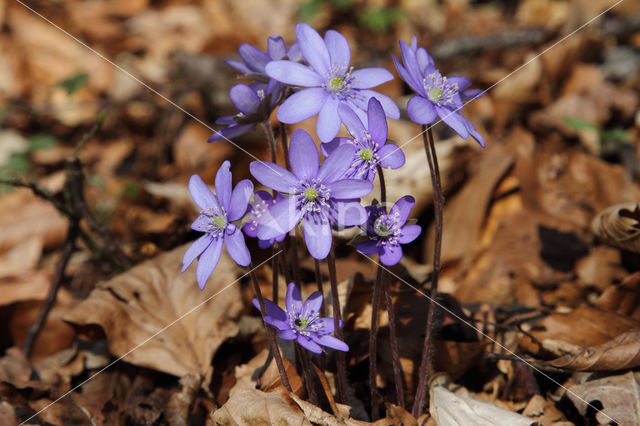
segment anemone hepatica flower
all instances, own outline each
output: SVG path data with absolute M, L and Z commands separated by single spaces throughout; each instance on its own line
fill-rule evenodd
M 272 79 L 269 83 L 253 83 L 249 85 L 240 83 L 231 87 L 229 94 L 232 102 L 239 112 L 235 115 L 231 116 L 223 116 L 216 120 L 216 124 L 226 124 L 227 127 L 219 131 L 214 132 L 212 136 L 208 139 L 208 142 L 214 142 L 226 139 L 237 137 L 250 131 L 257 123 L 264 122 L 270 115 L 279 99 L 280 95 L 278 91 L 280 83 Z
M 265 74 L 265 68 L 267 63 L 276 60 L 288 59 L 294 61 L 300 61 L 302 57 L 299 47 L 297 43 L 292 44 L 287 52 L 284 40 L 279 36 L 269 36 L 267 43 L 267 51 L 266 53 L 251 45 L 245 43 L 239 46 L 238 52 L 243 62 L 231 60 L 224 61 L 237 71 L 245 75 L 252 75 L 258 77 Z
M 201 210 L 200 216 L 192 223 L 191 228 L 205 233 L 187 249 L 182 260 L 182 272 L 184 272 L 199 255 L 196 271 L 196 277 L 199 287 L 203 289 L 209 277 L 217 265 L 224 243 L 231 258 L 241 266 L 249 266 L 251 259 L 250 254 L 245 242 L 243 232 L 232 222 L 241 219 L 247 210 L 248 202 L 254 189 L 251 181 L 247 179 L 240 181 L 232 191 L 232 180 L 229 161 L 225 161 L 217 172 L 215 182 L 216 196 L 212 192 L 198 175 L 191 176 L 189 183 L 189 189 L 193 199 Z
M 295 340 L 304 348 L 315 353 L 323 353 L 320 345 L 345 352 L 349 350 L 348 345 L 330 334 L 334 332 L 334 318 L 323 318 L 319 317 L 320 308 L 324 299 L 320 292 L 313 292 L 303 304 L 300 293 L 295 283 L 290 283 L 287 288 L 286 301 L 286 310 L 281 309 L 278 305 L 267 299 L 264 300 L 267 313 L 263 313 L 264 321 L 277 329 L 282 340 Z M 253 299 L 253 305 L 259 310 L 261 310 L 257 299 Z
M 395 66 L 400 76 L 417 94 L 408 101 L 407 111 L 412 121 L 424 125 L 432 123 L 439 117 L 443 121 L 464 139 L 472 136 L 481 146 L 485 146 L 484 139 L 471 122 L 459 112 L 466 101 L 477 98 L 482 92 L 478 90 L 465 90 L 471 85 L 471 81 L 462 77 L 445 77 L 436 69 L 433 59 L 425 49 L 417 46 L 417 39 L 415 36 L 411 46 L 400 40 L 400 44 L 403 64 L 400 64 L 396 57 L 392 55 Z
M 304 88 L 286 99 L 279 107 L 277 116 L 280 121 L 286 123 L 297 123 L 318 114 L 316 132 L 321 141 L 328 142 L 334 138 L 340 129 L 341 123 L 338 113 L 338 105 L 346 104 L 356 111 L 364 122 L 365 118 L 364 114 L 369 98 L 373 96 L 380 101 L 387 116 L 396 120 L 400 116 L 398 108 L 390 98 L 370 89 L 394 78 L 388 70 L 381 68 L 367 68 L 353 71 L 350 65 L 350 50 L 347 40 L 338 32 L 331 30 L 326 32 L 324 39 L 310 26 L 300 22 L 296 27 L 296 33 L 301 52 L 308 66 L 290 61 L 271 61 L 266 66 L 267 75 L 283 83 Z
M 250 203 L 248 212 L 249 216 L 248 222 L 243 226 L 243 230 L 246 235 L 253 238 L 257 238 L 257 234 L 258 222 L 264 213 L 278 201 L 282 200 L 284 198 L 281 194 L 277 193 L 275 199 L 267 192 L 262 190 L 255 193 L 253 203 Z M 263 249 L 265 249 L 271 246 L 276 242 L 282 242 L 286 236 L 286 232 L 269 240 L 264 240 L 258 239 L 258 246 Z
M 382 206 L 367 206 L 368 219 L 364 227 L 369 240 L 357 245 L 356 250 L 364 254 L 379 254 L 380 261 L 385 265 L 389 266 L 397 264 L 404 254 L 400 245 L 410 243 L 418 237 L 421 231 L 421 226 L 413 224 L 405 224 L 411 210 L 416 202 L 412 196 L 404 196 L 395 203 L 388 214 Z
M 336 138 L 330 142 L 322 144 L 323 153 L 330 154 L 339 146 L 345 144 L 352 144 L 356 150 L 352 163 L 345 177 L 373 181 L 376 173 L 377 166 L 394 169 L 401 167 L 405 162 L 405 156 L 401 149 L 394 144 L 387 143 L 387 126 L 386 117 L 379 101 L 372 97 L 367 104 L 368 127 L 366 127 L 352 109 L 342 103 L 338 109 L 339 116 L 353 138 Z
M 293 173 L 273 163 L 255 161 L 250 164 L 251 173 L 262 184 L 289 196 L 273 205 L 258 221 L 257 235 L 259 239 L 268 240 L 289 231 L 303 219 L 305 241 L 311 255 L 317 259 L 323 259 L 328 255 L 332 242 L 332 235 L 330 221 L 337 225 L 348 226 L 361 225 L 366 219 L 366 213 L 358 199 L 372 191 L 373 185 L 367 181 L 343 178 L 352 161 L 355 151 L 354 146 L 346 144 L 335 149 L 320 166 L 317 148 L 310 135 L 302 129 L 298 129 L 293 132 L 290 141 L 289 158 Z

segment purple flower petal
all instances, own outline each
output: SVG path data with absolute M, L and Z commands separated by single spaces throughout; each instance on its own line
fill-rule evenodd
M 386 116 L 392 119 L 400 119 L 400 112 L 398 107 L 392 99 L 385 95 L 379 93 L 372 90 L 367 89 L 363 89 L 358 91 L 358 95 L 356 99 L 356 104 L 360 109 L 365 110 L 368 108 L 368 102 L 371 97 L 376 98 L 381 104 Z
M 281 122 L 289 124 L 297 123 L 307 119 L 317 114 L 321 109 L 327 100 L 329 96 L 328 92 L 323 88 L 317 87 L 303 90 L 295 93 L 285 100 L 278 109 L 277 113 L 277 117 Z
M 292 44 L 287 52 L 287 57 L 292 61 L 298 62 L 303 60 L 302 52 L 301 52 L 299 44 L 296 42 Z
M 253 72 L 243 63 L 237 61 L 231 60 L 225 60 L 225 63 L 236 70 L 242 74 L 249 74 Z
M 249 115 L 255 113 L 258 109 L 261 100 L 255 91 L 247 85 L 240 83 L 233 86 L 230 90 L 229 95 L 232 102 L 237 109 L 245 115 Z
M 295 86 L 308 87 L 315 87 L 320 86 L 325 82 L 322 76 L 309 67 L 292 61 L 281 60 L 279 61 L 273 61 L 266 65 L 266 74 L 270 77 L 287 84 Z
M 330 250 L 332 242 L 332 234 L 328 219 L 323 213 L 307 213 L 304 217 L 304 234 L 305 240 L 309 253 L 316 259 L 322 259 L 326 258 Z
M 266 312 L 267 313 L 263 314 L 264 321 L 281 331 L 288 330 L 290 329 L 289 319 L 287 313 L 276 304 L 270 300 L 264 299 Z M 252 301 L 252 303 L 257 310 L 261 311 L 260 307 L 259 302 L 255 297 Z
M 384 68 L 377 68 L 374 67 L 370 68 L 365 68 L 354 71 L 352 75 L 354 78 L 353 87 L 359 89 L 367 89 L 372 88 L 389 81 L 393 80 L 393 74 Z
M 414 91 L 421 94 L 424 94 L 424 89 L 421 84 L 420 84 L 413 79 L 413 77 L 406 69 L 398 60 L 394 55 L 392 55 L 393 61 L 397 71 L 400 76 L 411 88 Z
M 301 219 L 303 214 L 302 210 L 296 208 L 297 201 L 295 196 L 290 196 L 278 202 L 265 213 L 261 217 L 259 222 L 257 235 L 260 240 L 268 240 L 290 231 Z
M 206 248 L 200 257 L 196 269 L 196 279 L 200 289 L 204 289 L 207 281 L 218 263 L 222 250 L 223 242 L 222 238 L 212 239 L 211 244 Z
M 248 132 L 255 127 L 255 123 L 251 123 L 253 124 L 239 125 L 233 124 L 212 134 L 212 135 L 208 140 L 209 143 L 224 140 L 229 140 L 235 138 L 244 134 Z
M 315 178 L 319 168 L 319 157 L 316 145 L 310 135 L 304 129 L 296 129 L 292 134 L 290 139 L 289 158 L 292 170 L 295 176 L 299 179 L 303 180 Z
M 397 264 L 401 259 L 403 254 L 403 250 L 399 244 L 387 244 L 382 246 L 379 254 L 379 258 L 381 263 L 387 266 L 391 266 Z
M 468 79 L 463 77 L 455 76 L 449 76 L 451 77 L 447 77 L 447 82 L 457 84 L 458 92 L 460 93 L 465 91 L 472 84 L 471 80 Z
M 434 66 L 434 61 L 433 59 L 424 48 L 417 48 L 416 51 L 416 59 L 418 63 L 419 69 L 424 75 L 427 69 Z
M 232 178 L 230 170 L 230 163 L 228 160 L 223 162 L 216 175 L 215 182 L 216 195 L 221 206 L 223 208 L 228 211 L 231 198 L 232 188 Z
M 373 189 L 373 184 L 368 181 L 352 179 L 346 179 L 342 180 L 336 181 L 328 185 L 329 189 L 330 189 L 332 198 L 341 199 L 353 199 L 362 197 L 370 193 Z
M 395 215 L 395 223 L 399 225 L 406 223 L 411 211 L 415 204 L 415 199 L 411 196 L 407 195 L 397 200 L 390 210 L 389 216 L 394 217 Z
M 355 138 L 362 138 L 366 130 L 363 124 L 357 114 L 348 106 L 344 103 L 340 103 L 338 107 L 338 114 L 342 122 L 345 126 L 351 135 Z
M 381 146 L 385 144 L 387 140 L 388 131 L 385 113 L 380 102 L 375 97 L 371 97 L 368 102 L 368 106 L 367 110 L 369 130 L 372 140 Z
M 316 71 L 323 75 L 328 75 L 331 63 L 330 60 L 330 56 L 324 41 L 316 31 L 306 23 L 300 23 L 296 25 L 295 31 L 300 48 L 305 59 Z
M 263 185 L 286 194 L 291 193 L 297 186 L 298 181 L 294 175 L 284 168 L 274 163 L 259 161 L 254 161 L 250 163 L 250 171 L 254 178 Z
M 232 225 L 228 227 L 224 237 L 224 241 L 226 246 L 227 251 L 232 259 L 241 266 L 248 266 L 252 260 L 244 238 L 244 235 L 239 228 Z
M 409 101 L 407 105 L 407 110 L 408 114 L 412 121 L 419 124 L 429 124 L 435 121 L 437 115 L 436 111 L 432 102 L 420 96 L 413 96 Z
M 206 215 L 200 214 L 194 221 L 191 225 L 191 229 L 201 232 L 207 232 L 207 228 L 210 223 L 210 217 Z
M 311 339 L 310 338 L 303 335 L 298 334 L 297 337 L 296 341 L 303 347 L 308 350 L 314 353 L 320 354 L 322 351 L 321 347 Z
M 209 235 L 205 234 L 192 243 L 192 244 L 185 252 L 183 256 L 182 263 L 181 273 L 183 273 L 192 263 L 211 243 L 212 239 Z
M 267 51 L 269 56 L 271 60 L 279 60 L 283 58 L 286 54 L 286 46 L 284 41 L 281 36 L 269 36 L 267 43 Z
M 485 91 L 481 89 L 470 89 L 460 93 L 461 101 L 466 103 L 475 100 L 484 95 L 486 91 Z
M 308 313 L 314 312 L 315 313 L 319 313 L 323 301 L 323 297 L 320 292 L 316 291 L 311 294 L 304 303 L 302 310 L 303 312 Z
M 370 240 L 359 244 L 356 248 L 357 251 L 363 254 L 371 255 L 376 254 L 378 253 L 379 249 L 375 240 Z
M 378 150 L 378 154 L 380 158 L 380 163 L 381 167 L 386 168 L 397 169 L 403 166 L 405 162 L 405 156 L 401 148 L 394 144 L 388 143 Z
M 334 150 L 343 144 L 350 143 L 351 139 L 344 137 L 337 137 L 329 142 L 325 142 L 321 144 L 321 151 L 324 156 L 327 157 L 332 154 Z
M 227 125 L 236 124 L 234 117 L 235 116 L 222 116 L 217 119 L 216 118 L 215 124 L 222 124 Z
M 469 137 L 469 133 L 466 126 L 461 114 L 458 112 L 449 110 L 440 106 L 436 106 L 436 111 L 441 119 L 458 134 L 461 138 L 465 139 Z
M 335 149 L 331 155 L 324 160 L 318 172 L 317 177 L 326 184 L 333 182 L 343 177 L 351 164 L 355 153 L 355 148 L 350 144 L 344 144 Z
M 316 133 L 321 141 L 328 142 L 332 140 L 337 134 L 340 129 L 341 123 L 340 117 L 338 115 L 338 111 L 339 99 L 332 97 L 328 97 L 325 103 L 319 113 L 316 126 Z
M 408 244 L 414 240 L 420 235 L 421 231 L 421 226 L 413 224 L 411 225 L 406 225 L 402 228 L 402 232 L 398 238 L 398 242 L 401 244 Z
M 341 74 L 342 76 L 348 70 L 350 59 L 350 50 L 349 45 L 345 37 L 337 31 L 329 30 L 325 33 L 324 41 L 330 56 L 331 68 L 340 68 L 344 70 Z
M 298 287 L 292 282 L 288 284 L 285 300 L 286 308 L 287 312 L 298 312 L 298 313 L 302 312 L 303 305 L 301 295 Z
M 420 71 L 418 63 L 416 57 L 416 53 L 403 40 L 399 42 L 401 48 L 402 58 L 403 63 L 406 71 L 411 77 L 413 82 L 415 82 L 418 87 L 423 89 L 417 92 L 423 95 L 426 95 L 425 90 L 421 83 L 423 79 L 423 75 L 420 75 Z
M 253 192 L 253 184 L 248 178 L 238 183 L 233 190 L 231 197 L 229 208 L 227 212 L 229 222 L 230 221 L 234 221 L 239 219 L 244 215 L 247 210 L 249 200 Z
M 189 181 L 188 186 L 189 190 L 194 201 L 202 211 L 208 208 L 212 208 L 216 209 L 220 207 L 217 200 L 213 193 L 203 181 L 199 175 L 192 175 Z
M 324 336 L 313 337 L 313 340 L 317 343 L 323 346 L 331 348 L 337 350 L 347 352 L 349 349 L 348 345 L 337 338 L 333 336 L 327 335 L 322 335 Z
M 483 148 L 486 146 L 485 143 L 483 136 L 480 134 L 470 120 L 460 114 L 460 117 L 469 133 Z
M 265 66 L 271 59 L 268 55 L 259 49 L 251 45 L 245 43 L 240 46 L 238 50 L 241 57 L 247 65 L 252 71 L 260 73 L 264 72 Z
M 290 328 L 288 329 L 279 331 L 279 337 L 284 340 L 293 340 L 297 339 L 298 334 L 293 330 Z
M 364 223 L 367 219 L 367 214 L 365 208 L 357 201 L 339 201 L 333 200 L 327 213 L 328 213 L 329 219 L 334 223 L 344 226 L 356 226 Z
M 335 330 L 334 323 L 334 319 L 332 318 L 318 318 L 316 321 L 322 334 L 330 334 L 334 332 Z

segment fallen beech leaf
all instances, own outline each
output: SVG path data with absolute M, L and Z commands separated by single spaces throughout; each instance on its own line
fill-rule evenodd
M 462 394 L 467 390 L 459 387 L 456 392 L 452 391 L 458 385 L 452 385 L 446 375 L 440 375 L 433 380 L 430 386 L 430 413 L 439 426 L 484 425 L 501 426 L 528 426 L 534 424 L 534 420 L 485 402 L 470 397 Z
M 624 203 L 611 206 L 594 218 L 591 227 L 593 233 L 606 244 L 619 248 L 625 249 L 636 253 L 640 253 L 640 213 L 637 203 Z
M 585 347 L 578 353 L 574 355 L 565 355 L 548 363 L 552 366 L 565 369 L 585 371 L 612 371 L 633 368 L 640 365 L 640 329 L 635 329 L 618 336 L 605 344 Z
M 564 414 L 558 409 L 553 401 L 545 398 L 541 395 L 534 395 L 529 401 L 522 414 L 535 420 L 541 425 L 549 425 L 553 424 L 559 426 L 558 422 L 565 422 L 567 421 Z
M 108 281 L 100 283 L 90 296 L 67 315 L 65 320 L 78 325 L 96 324 L 103 328 L 107 336 L 110 352 L 117 356 L 123 355 L 141 343 L 146 342 L 126 357 L 127 362 L 182 377 L 188 374 L 207 376 L 213 354 L 226 338 L 237 334 L 238 326 L 231 320 L 238 316 L 243 306 L 238 286 L 226 287 L 236 279 L 238 269 L 225 253 L 203 291 L 198 290 L 195 280 L 195 267 L 190 267 L 184 274 L 180 274 L 180 261 L 188 245 L 184 245 L 143 263 Z M 182 319 L 148 341 L 156 333 L 187 313 Z M 192 311 L 197 306 L 218 292 L 217 296 Z
M 639 320 L 640 320 L 640 272 L 637 272 L 625 278 L 619 285 L 612 285 L 605 290 L 596 303 L 596 306 L 601 309 L 607 310 Z
M 36 235 L 17 244 L 6 252 L 0 255 L 0 278 L 11 276 L 20 276 L 35 268 L 40 260 L 42 253 L 42 239 Z
M 586 414 L 588 407 L 587 403 L 593 404 L 596 400 L 601 402 L 603 409 L 596 414 L 596 419 L 602 424 L 609 424 L 612 418 L 617 424 L 626 425 L 635 425 L 640 424 L 640 386 L 638 382 L 638 373 L 628 372 L 627 374 L 598 379 L 575 385 L 570 386 L 568 396 L 581 414 Z

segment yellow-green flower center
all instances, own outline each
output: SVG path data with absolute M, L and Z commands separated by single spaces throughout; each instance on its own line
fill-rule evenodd
M 331 90 L 336 90 L 340 89 L 344 81 L 344 78 L 339 76 L 334 76 L 336 77 L 331 78 L 329 82 L 329 86 Z
M 220 216 L 216 216 L 211 218 L 211 222 L 216 228 L 221 229 L 225 229 L 227 225 L 227 222 L 225 218 Z
M 371 160 L 373 157 L 373 152 L 369 149 L 361 149 L 358 153 L 359 156 L 362 160 L 367 161 Z
M 440 99 L 443 93 L 443 89 L 438 87 L 433 87 L 429 92 L 428 96 L 430 97 L 428 98 L 434 102 L 438 102 Z
M 307 200 L 311 201 L 315 200 L 318 196 L 318 193 L 316 189 L 312 188 L 308 188 L 304 191 L 304 195 Z
M 294 323 L 297 329 L 303 329 L 307 327 L 308 323 L 309 322 L 307 318 L 302 317 L 300 318 L 295 319 Z

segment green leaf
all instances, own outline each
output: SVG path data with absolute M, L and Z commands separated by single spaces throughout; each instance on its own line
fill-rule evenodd
M 593 124 L 587 121 L 578 118 L 572 117 L 564 117 L 564 124 L 569 127 L 575 130 L 597 130 L 597 127 Z
M 47 134 L 39 134 L 31 136 L 28 140 L 28 152 L 39 150 L 47 149 L 52 147 L 58 144 L 58 140 L 54 136 Z
M 69 78 L 62 81 L 56 84 L 57 87 L 61 87 L 65 89 L 69 95 L 71 95 L 81 88 L 87 83 L 88 79 L 88 75 L 84 72 L 79 72 Z
M 401 8 L 393 7 L 370 7 L 359 13 L 359 20 L 361 25 L 375 32 L 382 33 L 388 32 L 393 26 L 396 23 L 403 17 L 404 13 Z
M 134 198 L 140 193 L 140 187 L 137 183 L 132 181 L 127 181 L 125 185 L 124 191 L 127 197 Z
M 300 21 L 307 22 L 314 18 L 319 12 L 322 1 L 320 0 L 309 0 L 304 3 L 299 7 L 298 12 L 298 16 Z
M 21 173 L 25 173 L 31 170 L 31 164 L 28 155 L 25 153 L 13 153 L 9 158 L 6 165 L 7 168 L 16 172 Z
M 602 130 L 601 135 L 602 144 L 612 142 L 632 142 L 632 137 L 630 133 L 623 129 L 618 128 L 612 129 Z

